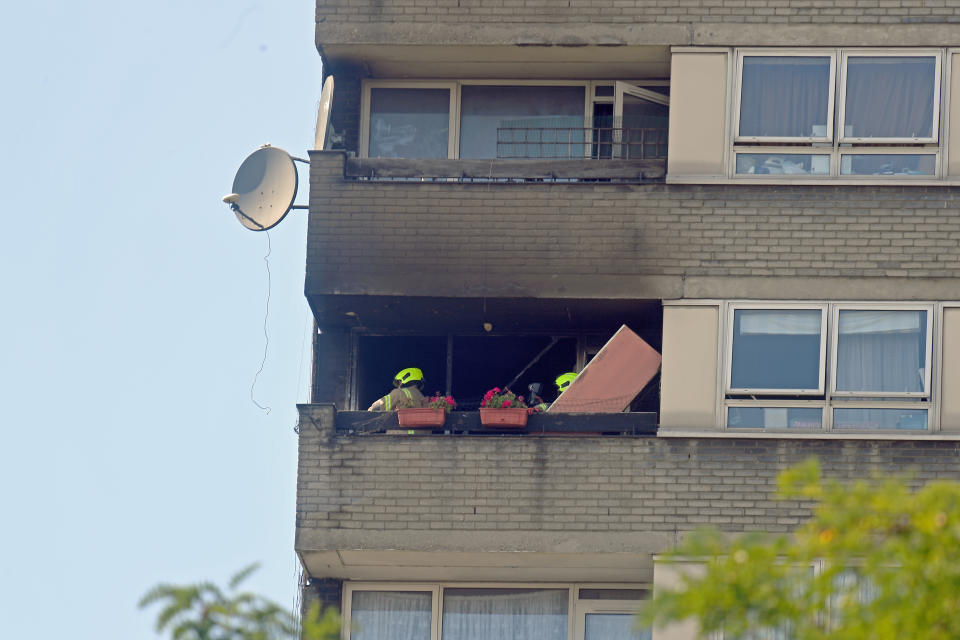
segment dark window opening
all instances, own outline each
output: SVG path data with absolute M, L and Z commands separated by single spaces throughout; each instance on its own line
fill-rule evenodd
M 478 410 L 484 393 L 491 388 L 509 386 L 517 394 L 529 398 L 528 385 L 537 382 L 541 384 L 541 397 L 548 402 L 556 397 L 553 381 L 560 374 L 575 369 L 577 354 L 577 338 L 559 338 L 551 345 L 552 338 L 548 336 L 459 336 L 453 338 L 453 394 L 462 410 Z M 541 353 L 536 362 L 529 364 Z M 519 375 L 516 383 L 509 384 Z
M 401 370 L 410 367 L 420 368 L 424 375 L 423 393 L 430 396 L 437 391 L 443 392 L 446 388 L 447 336 L 358 336 L 357 349 L 356 409 L 363 410 L 370 406 L 374 401 L 390 392 L 393 378 Z

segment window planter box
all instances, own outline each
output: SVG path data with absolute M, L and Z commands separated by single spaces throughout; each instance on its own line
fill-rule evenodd
M 526 426 L 527 422 L 528 413 L 526 408 L 479 408 L 481 424 L 485 427 L 502 428 L 522 428 Z
M 409 428 L 438 428 L 444 425 L 446 417 L 446 413 L 444 409 L 440 408 L 402 408 L 397 410 L 397 418 L 399 426 Z

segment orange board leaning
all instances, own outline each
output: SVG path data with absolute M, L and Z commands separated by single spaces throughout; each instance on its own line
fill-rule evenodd
M 618 413 L 624 411 L 636 396 L 653 378 L 661 367 L 661 355 L 624 324 L 610 339 L 579 374 L 567 389 L 546 411 L 553 413 Z

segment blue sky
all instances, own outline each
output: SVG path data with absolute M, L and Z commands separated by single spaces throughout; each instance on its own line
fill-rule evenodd
M 283 603 L 292 603 L 296 590 L 293 542 L 296 459 L 295 404 L 308 399 L 310 323 L 303 291 L 306 215 L 295 210 L 272 232 L 268 359 L 253 394 L 269 415 L 251 403 L 250 388 L 264 352 L 267 236 L 243 229 L 221 201 L 242 159 L 266 141 L 303 157 L 311 145 L 321 85 L 321 63 L 313 43 L 313 0 L 266 3 L 65 1 L 38 1 L 9 6 L 0 47 L 5 88 L 2 103 L 3 248 L 2 257 L 2 444 L 0 448 L 0 619 L 9 638 L 153 639 L 153 613 L 136 609 L 138 598 L 156 582 L 224 581 L 231 573 L 256 560 L 264 565 L 248 585 Z M 301 169 L 300 203 L 306 203 L 306 171 Z

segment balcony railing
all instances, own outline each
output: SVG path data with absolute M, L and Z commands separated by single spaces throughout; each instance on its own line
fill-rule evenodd
M 668 129 L 662 128 L 592 127 L 588 128 L 511 126 L 497 129 L 497 157 L 501 159 L 529 158 L 542 159 L 572 159 L 577 158 L 638 160 L 643 159 L 662 159 L 667 157 Z
M 493 428 L 481 425 L 478 411 L 455 411 L 448 414 L 444 426 L 436 429 L 417 429 L 415 433 L 458 435 L 614 435 L 655 436 L 657 432 L 657 414 L 652 412 L 580 414 L 562 413 L 547 413 L 530 415 L 525 428 Z M 406 433 L 408 429 L 398 426 L 396 412 L 338 411 L 335 418 L 336 433 L 346 435 L 382 434 L 395 431 Z

